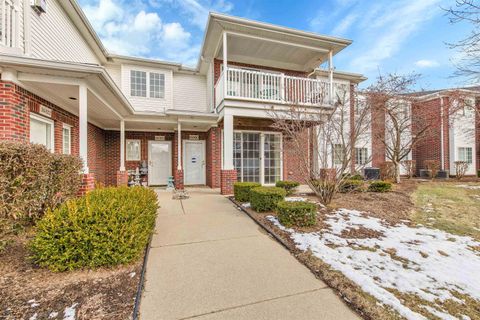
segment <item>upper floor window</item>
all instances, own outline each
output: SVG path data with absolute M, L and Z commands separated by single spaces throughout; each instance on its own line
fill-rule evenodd
M 130 70 L 130 82 L 131 96 L 140 97 L 147 97 L 161 99 L 165 98 L 165 74 L 161 73 L 140 71 L 136 70 Z
M 164 98 L 165 90 L 165 76 L 164 74 L 156 73 L 150 73 L 150 97 L 153 98 Z
M 19 46 L 19 36 L 20 32 L 19 25 L 19 5 L 18 0 L 0 0 L 0 44 L 9 47 L 14 48 Z
M 130 74 L 130 78 L 131 96 L 147 97 L 146 96 L 147 90 L 146 81 L 147 75 L 146 77 L 146 72 L 142 71 L 131 70 Z

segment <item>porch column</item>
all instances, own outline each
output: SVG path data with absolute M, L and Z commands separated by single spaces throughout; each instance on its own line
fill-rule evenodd
M 125 171 L 125 124 L 124 120 L 121 120 L 120 123 L 120 168 L 119 170 L 121 171 Z
M 225 32 L 223 32 L 223 61 L 224 75 L 223 79 L 224 83 L 223 88 L 223 96 L 226 97 L 227 91 L 227 67 L 228 63 L 227 58 L 227 33 Z
M 181 123 L 182 122 L 178 121 L 177 126 L 177 133 L 175 138 L 176 140 L 177 166 L 175 170 L 174 168 L 174 179 L 175 189 L 180 190 L 184 189 L 184 179 L 182 167 L 182 140 L 181 127 Z
M 334 69 L 333 62 L 333 52 L 331 49 L 329 52 L 329 59 L 328 63 L 329 69 L 329 103 L 332 103 L 333 105 L 334 99 L 333 94 L 334 96 L 333 83 L 333 73 Z
M 83 162 L 83 174 L 89 174 L 88 161 L 88 125 L 87 110 L 88 106 L 87 97 L 87 89 L 86 85 L 82 84 L 79 87 L 79 97 L 78 102 L 79 100 L 79 155 Z
M 226 114 L 224 116 L 223 139 L 223 167 L 221 171 L 221 193 L 225 195 L 233 193 L 233 185 L 237 180 L 237 172 L 234 168 L 233 161 L 233 116 L 234 115 Z

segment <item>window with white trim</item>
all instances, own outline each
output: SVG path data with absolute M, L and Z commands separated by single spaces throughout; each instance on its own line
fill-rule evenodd
M 147 95 L 147 85 L 146 87 L 147 79 L 147 73 L 143 71 L 131 70 L 130 73 L 130 78 L 131 96 L 146 97 Z
M 129 161 L 137 161 L 141 160 L 141 141 L 137 139 L 127 139 L 126 142 L 126 160 Z
M 333 161 L 334 165 L 341 165 L 343 164 L 344 154 L 344 149 L 342 144 L 335 144 L 332 146 L 333 152 Z
M 19 22 L 19 14 L 20 10 L 19 5 L 19 0 L 0 0 L 0 44 L 7 47 L 14 48 L 18 48 L 20 43 L 19 38 L 20 33 Z
M 150 90 L 149 94 L 150 98 L 164 98 L 165 92 L 165 75 L 160 73 L 153 73 L 153 72 L 149 74 L 150 78 Z
M 41 144 L 45 146 L 48 149 L 53 152 L 54 150 L 54 124 L 53 120 L 42 117 L 31 112 L 30 117 L 30 143 Z
M 473 151 L 471 147 L 459 147 L 458 150 L 458 159 L 459 161 L 463 161 L 469 164 L 472 164 L 473 162 Z
M 368 149 L 366 148 L 355 148 L 355 163 L 358 165 L 363 165 L 367 164 L 368 158 Z
M 71 126 L 65 124 L 63 125 L 62 134 L 62 150 L 63 154 L 71 154 Z

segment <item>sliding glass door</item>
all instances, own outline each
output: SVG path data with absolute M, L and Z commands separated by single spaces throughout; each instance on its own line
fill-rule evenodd
M 237 177 L 238 181 L 253 182 L 257 182 L 263 184 L 275 184 L 275 182 L 282 179 L 281 144 L 281 134 L 277 133 L 243 132 L 237 131 L 234 134 L 234 152 L 233 156 L 235 169 L 237 170 Z

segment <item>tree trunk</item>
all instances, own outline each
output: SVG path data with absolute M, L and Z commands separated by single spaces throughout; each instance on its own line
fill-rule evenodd
M 397 184 L 401 182 L 400 171 L 400 166 L 399 162 L 395 161 L 392 163 L 394 163 L 395 171 L 395 183 L 397 183 Z

